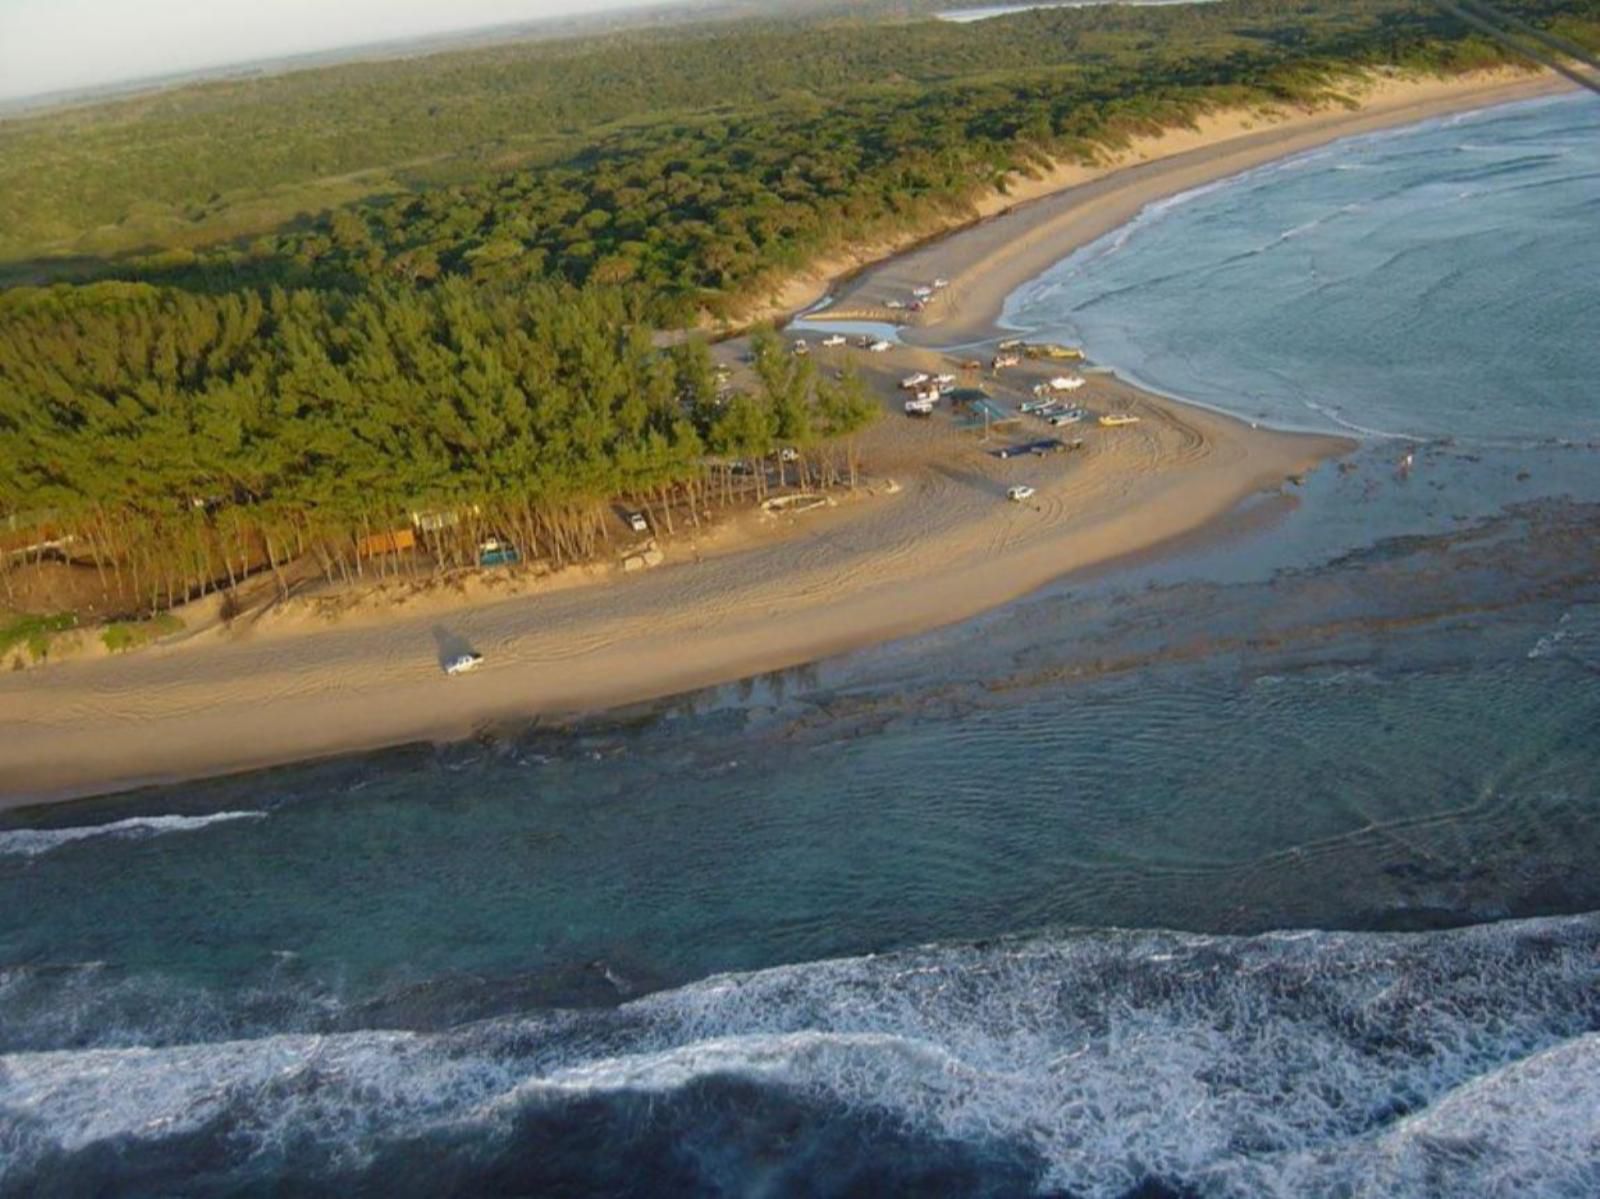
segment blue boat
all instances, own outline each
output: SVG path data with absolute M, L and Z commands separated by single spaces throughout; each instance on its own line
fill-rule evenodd
M 478 563 L 479 567 L 494 567 L 515 564 L 520 558 L 518 550 L 508 543 L 493 538 L 481 543 Z

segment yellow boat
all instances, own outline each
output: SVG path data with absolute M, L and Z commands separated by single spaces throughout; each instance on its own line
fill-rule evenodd
M 1075 361 L 1083 359 L 1085 353 L 1079 348 L 1046 343 L 1026 346 L 1025 353 L 1031 359 L 1037 359 L 1068 360 Z
M 1103 427 L 1120 427 L 1138 423 L 1140 418 L 1135 415 L 1124 413 L 1108 413 L 1101 415 L 1098 419 L 1099 425 Z

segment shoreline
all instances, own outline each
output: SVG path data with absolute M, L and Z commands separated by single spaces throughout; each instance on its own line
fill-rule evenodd
M 1453 89 L 1415 116 L 1415 104 L 1322 121 L 1271 141 L 1212 145 L 1123 169 L 1006 211 L 863 271 L 815 320 L 923 273 L 935 255 L 952 281 L 949 300 L 905 332 L 905 345 L 863 364 L 870 382 L 891 407 L 866 451 L 874 472 L 900 481 L 894 492 L 811 517 L 786 518 L 778 531 L 706 557 L 670 546 L 666 565 L 640 575 L 509 598 L 441 601 L 338 624 L 289 613 L 232 632 L 220 628 L 133 654 L 0 675 L 0 811 L 416 742 L 459 740 L 487 727 L 646 702 L 922 633 L 993 609 L 1073 572 L 1151 553 L 1229 524 L 1249 497 L 1270 492 L 1356 445 L 1347 438 L 1259 429 L 1238 418 L 1148 393 L 1112 375 L 1092 376 L 1091 408 L 1136 412 L 1143 423 L 1125 430 L 1086 430 L 1086 452 L 1000 463 L 968 433 L 900 417 L 894 382 L 902 372 L 948 362 L 935 347 L 989 331 L 1007 294 L 1086 242 L 1126 222 L 1149 202 L 1356 133 L 1562 90 L 1542 76 Z M 486 653 L 485 669 L 464 679 L 445 679 L 437 664 L 444 645 L 466 643 Z M 1012 480 L 1038 488 L 1026 506 L 1004 501 Z M 1006 378 L 1020 388 L 1049 371 L 1041 364 Z
M 1448 79 L 1374 79 L 1362 107 L 1251 113 L 1226 109 L 1201 118 L 1195 130 L 1171 130 L 1135 141 L 1103 167 L 1061 166 L 1038 178 L 1020 180 L 1007 197 L 991 197 L 978 205 L 979 217 L 934 237 L 924 236 L 892 256 L 839 273 L 803 309 L 808 322 L 843 320 L 897 323 L 906 344 L 935 348 L 982 342 L 1008 333 L 998 323 L 1008 297 L 1074 252 L 1130 223 L 1151 205 L 1345 139 L 1418 124 L 1438 118 L 1571 92 L 1575 87 L 1552 73 L 1493 73 Z M 935 305 L 907 320 L 884 303 L 937 276 L 951 281 Z

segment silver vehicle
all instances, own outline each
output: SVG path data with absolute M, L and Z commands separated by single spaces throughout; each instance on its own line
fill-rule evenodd
M 645 533 L 649 531 L 649 523 L 643 512 L 634 512 L 629 514 L 627 519 L 629 526 L 634 532 L 641 533 Z

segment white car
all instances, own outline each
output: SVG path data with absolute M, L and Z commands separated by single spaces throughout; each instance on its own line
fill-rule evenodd
M 640 533 L 644 533 L 649 531 L 649 524 L 645 515 L 641 512 L 634 512 L 629 514 L 627 519 L 630 528 L 635 532 Z
M 1014 502 L 1022 502 L 1031 498 L 1035 494 L 1035 490 L 1032 486 L 1018 484 L 1009 488 L 1007 492 L 1007 498 Z
M 444 668 L 447 675 L 454 676 L 469 672 L 477 668 L 483 660 L 483 656 L 475 652 L 466 652 L 456 656 L 446 663 Z
M 841 334 L 834 334 L 822 339 L 820 343 L 823 348 L 834 348 L 846 345 L 846 338 Z

